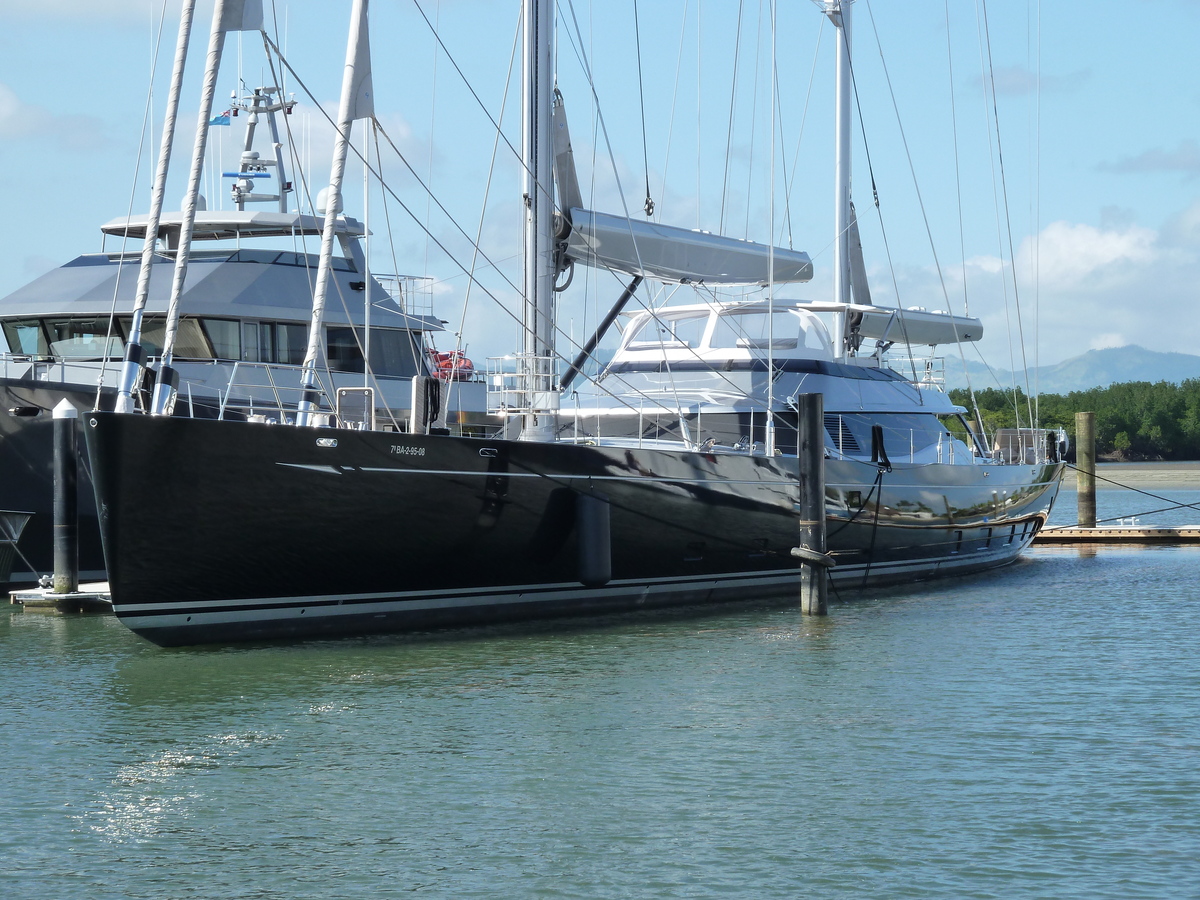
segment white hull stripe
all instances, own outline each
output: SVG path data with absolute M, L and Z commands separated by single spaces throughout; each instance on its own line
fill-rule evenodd
M 163 622 L 181 616 L 236 614 L 239 619 L 252 619 L 262 615 L 272 618 L 291 616 L 303 608 L 305 615 L 350 615 L 480 606 L 550 603 L 565 599 L 580 601 L 603 598 L 612 599 L 647 594 L 679 594 L 721 589 L 753 588 L 798 583 L 799 568 L 719 576 L 707 575 L 616 581 L 599 588 L 585 588 L 576 583 L 511 585 L 436 592 L 422 591 L 361 593 L 221 600 L 131 604 L 114 603 L 114 611 L 126 621 Z M 965 569 L 989 568 L 1015 559 L 1020 548 L 1015 544 L 990 553 L 974 553 L 957 560 L 944 558 L 875 563 L 868 573 L 866 564 L 834 568 L 833 582 L 851 587 L 867 573 L 872 580 L 903 575 L 915 579 Z
M 718 487 L 725 485 L 794 486 L 797 482 L 789 473 L 778 479 L 735 480 L 715 475 L 709 478 L 692 478 L 650 475 L 627 476 L 521 472 L 474 470 L 415 469 L 384 467 L 319 465 L 277 462 L 278 466 L 340 476 L 352 472 L 399 475 L 439 475 L 469 478 L 487 478 L 491 477 L 510 478 L 547 479 L 555 481 L 610 481 L 634 483 L 698 484 Z M 893 479 L 884 486 L 916 487 L 931 490 L 977 489 L 981 484 L 939 483 Z M 827 487 L 858 489 L 864 486 L 864 482 L 827 482 Z M 1021 488 L 1048 486 L 1052 481 L 1033 483 L 1019 482 Z M 1009 482 L 997 482 L 985 485 L 991 487 L 1010 487 Z M 956 467 L 964 470 L 967 466 Z

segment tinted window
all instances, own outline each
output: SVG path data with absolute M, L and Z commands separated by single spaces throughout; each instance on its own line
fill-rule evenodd
M 407 330 L 385 329 L 371 329 L 370 355 L 372 368 L 376 375 L 402 376 L 411 376 L 419 373 L 420 369 L 418 362 L 419 348 L 413 338 L 413 333 Z
M 212 359 L 211 349 L 198 320 L 193 318 L 185 318 L 179 321 L 174 350 L 174 357 L 186 359 Z M 147 355 L 153 357 L 161 356 L 165 329 L 165 319 L 161 317 L 143 318 L 141 343 Z M 121 323 L 122 328 L 127 334 L 131 324 L 131 318 L 122 318 Z
M 50 355 L 62 358 L 88 358 L 92 359 L 123 355 L 123 344 L 117 324 L 106 319 L 91 319 L 72 318 L 68 319 L 49 319 L 44 321 L 45 330 L 49 340 Z
M 334 370 L 352 372 L 364 372 L 363 356 L 352 327 L 327 327 L 327 357 L 329 367 Z
M 373 374 L 384 376 L 411 376 L 419 372 L 419 348 L 410 331 L 401 329 L 373 329 L 370 335 L 370 357 Z M 362 352 L 354 329 L 348 327 L 327 327 L 327 343 L 328 361 L 330 368 L 338 371 L 363 372 Z
M 885 448 L 893 458 L 898 458 L 904 453 L 920 451 L 946 438 L 947 431 L 942 422 L 933 414 L 886 414 L 872 415 L 850 414 L 840 417 L 865 453 L 871 448 L 871 426 L 878 423 L 883 428 Z
M 5 320 L 3 325 L 10 352 L 17 354 L 36 356 L 43 356 L 48 355 L 49 350 L 39 319 L 30 320 Z
M 292 365 L 302 365 L 307 348 L 308 326 L 300 324 L 279 323 L 276 327 L 276 360 L 280 363 Z
M 209 340 L 216 358 L 222 359 L 237 360 L 241 359 L 240 323 L 234 320 L 216 319 L 201 319 L 201 324 Z

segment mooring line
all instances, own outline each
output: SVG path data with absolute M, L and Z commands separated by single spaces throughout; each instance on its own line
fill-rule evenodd
M 1183 502 L 1134 487 L 1091 472 L 1093 477 L 1126 490 L 1173 504 L 1174 505 L 1164 508 L 1121 516 L 1116 516 L 1098 520 L 1097 523 L 1118 521 L 1124 519 L 1149 515 L 1182 509 L 1189 509 L 1200 511 L 1200 505 Z M 1061 529 L 1081 527 L 1081 523 L 1077 522 L 1073 525 L 1061 526 L 1054 526 L 1043 530 L 1050 531 Z M 1081 471 L 1078 466 L 1064 461 L 1065 466 L 1076 471 Z

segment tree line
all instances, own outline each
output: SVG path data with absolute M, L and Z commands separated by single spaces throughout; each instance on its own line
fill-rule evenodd
M 1182 460 L 1200 460 L 1200 379 L 1188 379 L 1179 384 L 1167 382 L 1133 382 L 1061 394 L 1043 394 L 1031 403 L 1020 388 L 1013 392 L 990 388 L 976 391 L 975 396 L 985 428 L 990 435 L 998 428 L 1015 427 L 1019 423 L 1023 428 L 1030 424 L 1029 410 L 1032 406 L 1042 428 L 1063 428 L 1070 436 L 1073 449 L 1075 440 L 1075 412 L 1092 411 L 1096 414 L 1096 447 L 1098 455 L 1125 460 L 1151 459 Z M 971 410 L 971 398 L 967 390 L 957 389 L 949 393 L 954 402 Z

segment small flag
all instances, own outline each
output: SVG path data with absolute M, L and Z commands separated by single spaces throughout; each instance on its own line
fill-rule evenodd
M 222 113 L 214 117 L 209 120 L 209 125 L 220 125 L 229 126 L 231 123 L 231 116 L 232 110 L 227 110 Z

